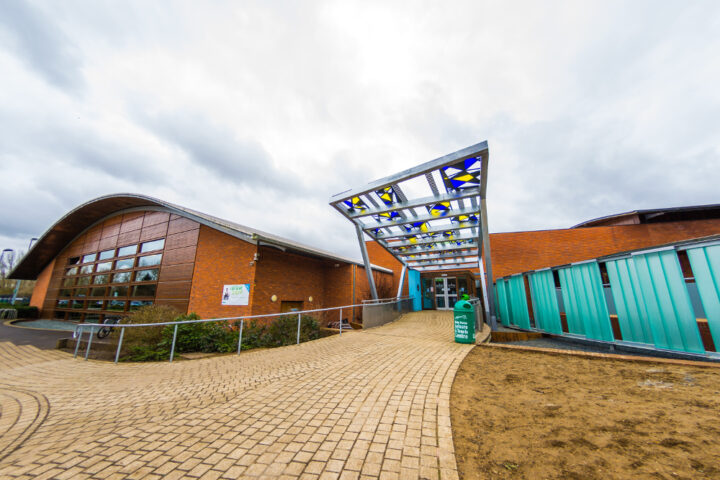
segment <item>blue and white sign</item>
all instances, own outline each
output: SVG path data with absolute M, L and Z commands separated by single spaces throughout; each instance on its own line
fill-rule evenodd
M 250 284 L 239 284 L 237 285 L 224 285 L 221 304 L 230 306 L 237 305 L 249 305 Z

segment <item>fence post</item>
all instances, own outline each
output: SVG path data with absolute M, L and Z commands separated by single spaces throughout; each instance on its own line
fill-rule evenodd
M 297 337 L 297 344 L 301 343 L 300 342 L 300 338 L 301 320 L 301 314 L 298 314 L 298 318 Z
M 93 327 L 90 327 L 90 332 L 85 356 L 84 358 L 86 362 L 88 359 L 89 353 L 91 346 L 93 334 L 93 330 L 94 331 Z
M 339 335 L 343 334 L 342 333 L 342 308 L 340 308 L 340 315 L 339 330 Z
M 76 341 L 76 345 L 73 358 L 76 358 L 78 353 L 80 342 L 82 338 L 83 331 L 83 327 L 81 326 L 80 325 L 78 336 L 77 334 Z
M 172 344 L 169 361 L 171 362 L 173 361 L 174 353 L 176 342 L 176 338 L 177 334 L 178 324 L 175 324 L 174 328 Z
M 115 359 L 115 364 L 119 363 L 118 362 L 119 357 L 121 349 L 123 339 L 124 335 L 124 326 L 123 328 L 122 326 L 120 335 L 117 349 Z
M 238 356 L 241 352 L 241 347 L 243 331 L 244 323 L 244 319 L 241 319 L 241 321 L 239 333 L 238 347 L 237 352 Z

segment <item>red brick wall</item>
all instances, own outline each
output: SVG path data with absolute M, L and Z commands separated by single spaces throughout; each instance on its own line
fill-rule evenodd
M 188 311 L 196 313 L 203 318 L 218 318 L 250 315 L 252 302 L 256 287 L 255 283 L 256 265 L 250 265 L 257 250 L 257 246 L 201 224 L 199 231 L 199 236 Z M 227 284 L 250 284 L 250 306 L 221 306 L 223 286 Z
M 55 259 L 53 259 L 44 269 L 40 274 L 37 279 L 31 296 L 30 305 L 36 307 L 40 310 L 42 310 L 48 288 L 54 267 Z
M 591 227 L 583 228 L 522 232 L 498 233 L 490 235 L 494 278 L 536 269 L 550 267 L 594 258 L 624 251 L 638 249 L 711 235 L 720 234 L 720 219 L 633 225 Z
M 387 268 L 393 271 L 393 276 L 388 278 L 392 280 L 392 296 L 396 295 L 401 276 L 402 268 L 402 264 L 394 257 L 375 241 L 371 240 L 366 242 L 366 246 L 371 263 L 375 265 Z M 408 282 L 407 275 L 403 286 L 402 295 L 408 295 Z M 364 269 L 363 270 L 363 276 L 365 276 Z

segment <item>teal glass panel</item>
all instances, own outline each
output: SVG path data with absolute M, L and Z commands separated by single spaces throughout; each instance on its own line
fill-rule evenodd
M 552 271 L 547 269 L 546 271 L 536 272 L 530 275 L 530 281 L 536 324 L 537 328 L 552 333 L 561 335 L 563 333 Z
M 705 314 L 707 318 L 708 324 L 716 349 L 720 347 L 720 245 L 688 249 L 687 252 L 693 273 Z
M 644 299 L 632 258 L 607 261 L 606 266 L 610 283 L 612 295 L 617 312 L 619 324 L 623 340 L 633 342 L 652 344 L 654 343 Z
M 646 306 L 655 347 L 696 353 L 705 353 L 698 329 L 695 316 L 677 255 L 674 250 L 657 251 L 633 256 L 633 261 Z
M 510 320 L 509 307 L 506 283 L 505 279 L 497 279 L 496 284 L 497 306 L 497 311 L 499 314 L 502 324 L 506 326 L 510 326 Z
M 560 277 L 569 330 L 573 333 L 583 334 L 588 338 L 605 341 L 615 341 L 613 335 L 599 268 L 597 262 L 587 262 L 559 270 Z
M 531 329 L 530 323 L 524 279 L 523 275 L 515 275 L 517 276 L 512 276 L 507 280 L 508 284 L 509 299 L 510 307 L 511 323 L 523 329 Z

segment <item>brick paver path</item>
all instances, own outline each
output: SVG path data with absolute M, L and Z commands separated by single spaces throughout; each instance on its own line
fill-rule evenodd
M 457 479 L 449 409 L 451 384 L 459 364 L 472 346 L 452 343 L 452 317 L 450 312 L 420 312 L 407 315 L 392 324 L 362 332 L 352 332 L 295 346 L 174 363 L 118 364 L 77 359 L 65 353 L 0 342 L 0 477 L 41 479 L 190 478 L 400 478 Z

